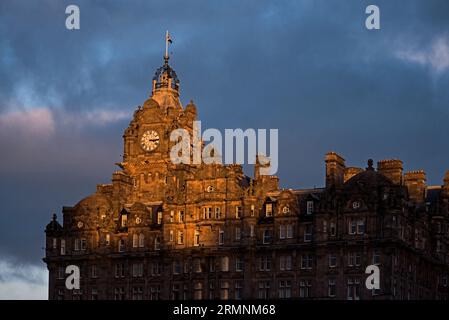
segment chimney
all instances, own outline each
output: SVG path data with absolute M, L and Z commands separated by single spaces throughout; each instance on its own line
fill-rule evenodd
M 341 156 L 334 152 L 330 152 L 325 155 L 326 171 L 326 187 L 336 186 L 340 186 L 344 183 L 345 165 L 345 159 L 341 157 Z
M 400 185 L 402 184 L 403 167 L 403 163 L 401 160 L 395 159 L 385 159 L 387 160 L 382 160 L 378 161 L 377 166 L 377 171 L 382 174 L 388 178 L 394 183 Z
M 409 195 L 409 199 L 417 203 L 423 203 L 425 198 L 426 182 L 426 174 L 422 169 L 417 171 L 410 171 L 405 173 L 404 178 L 404 183 L 408 190 Z

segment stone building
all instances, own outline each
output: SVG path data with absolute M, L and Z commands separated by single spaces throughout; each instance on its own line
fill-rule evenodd
M 46 228 L 46 262 L 49 272 L 49 299 L 340 299 L 448 299 L 449 170 L 441 186 L 427 186 L 424 171 L 403 172 L 403 163 L 399 160 L 381 160 L 375 169 L 371 159 L 365 169 L 348 167 L 341 156 L 332 152 L 325 156 L 325 187 L 313 189 L 279 189 L 277 176 L 259 175 L 260 162 L 256 163 L 254 179 L 245 175 L 240 165 L 203 164 L 199 165 L 173 164 L 170 160 L 170 131 L 181 127 L 191 133 L 198 112 L 193 102 L 183 107 L 179 99 L 179 81 L 166 56 L 164 65 L 157 70 L 152 82 L 152 95 L 135 113 L 123 136 L 124 142 L 123 162 L 117 164 L 120 169 L 112 174 L 112 183 L 98 185 L 95 193 L 82 200 L 73 207 L 63 207 L 63 221 L 61 226 L 55 215 Z M 68 290 L 65 286 L 65 267 L 76 264 L 81 269 L 81 286 L 79 290 Z M 369 290 L 365 287 L 366 267 L 374 264 L 380 267 L 380 290 Z

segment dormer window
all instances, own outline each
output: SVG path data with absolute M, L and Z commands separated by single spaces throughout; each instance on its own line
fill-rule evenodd
M 127 218 L 128 218 L 127 214 L 122 214 L 121 217 L 121 228 L 126 228 L 127 226 Z
M 307 202 L 307 211 L 306 211 L 308 215 L 312 214 L 314 210 L 314 202 L 310 200 L 308 201 Z
M 273 204 L 271 203 L 267 203 L 265 206 L 265 213 L 266 217 L 272 217 L 273 213 Z

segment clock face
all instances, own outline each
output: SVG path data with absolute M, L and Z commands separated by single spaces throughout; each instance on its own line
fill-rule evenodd
M 148 151 L 152 151 L 157 148 L 157 147 L 159 143 L 159 136 L 157 132 L 152 130 L 145 131 L 141 138 L 141 146 L 143 150 Z

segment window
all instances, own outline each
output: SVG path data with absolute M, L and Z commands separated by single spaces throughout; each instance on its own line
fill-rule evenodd
M 119 239 L 118 246 L 118 251 L 120 252 L 124 252 L 125 250 L 125 240 L 123 239 Z
M 312 269 L 313 262 L 313 258 L 311 254 L 305 254 L 301 256 L 301 269 Z
M 287 239 L 289 239 L 293 238 L 293 226 L 292 224 L 288 224 L 286 227 L 286 231 L 287 231 L 286 235 Z
M 358 201 L 354 201 L 352 204 L 353 209 L 359 209 L 360 207 L 360 202 Z
M 115 266 L 115 277 L 117 278 L 126 276 L 125 275 L 125 267 L 124 263 L 117 263 Z
M 139 235 L 139 247 L 142 248 L 145 246 L 145 242 L 144 240 L 145 238 L 143 233 L 142 233 L 140 234 Z
M 184 235 L 183 231 L 178 231 L 177 242 L 177 243 L 181 245 L 182 244 L 184 243 Z
M 352 252 L 348 254 L 348 266 L 360 266 L 361 262 L 361 254 L 358 252 Z
M 87 240 L 85 239 L 81 239 L 80 243 L 81 247 L 81 250 L 84 251 L 87 249 Z
M 180 274 L 181 272 L 181 265 L 180 261 L 175 260 L 174 262 L 173 260 L 173 274 Z
M 307 211 L 306 211 L 308 215 L 312 214 L 314 210 L 314 202 L 309 200 L 308 202 L 307 200 Z
M 332 253 L 330 254 L 329 255 L 329 268 L 333 268 L 337 266 L 337 258 L 336 254 Z
M 329 279 L 328 284 L 328 296 L 331 297 L 335 297 L 336 295 L 336 280 L 334 279 Z
M 195 258 L 193 262 L 194 272 L 196 273 L 200 273 L 202 272 L 202 268 L 201 261 L 199 258 Z
M 219 245 L 223 245 L 224 243 L 224 232 L 223 230 L 219 230 Z
M 304 242 L 308 242 L 312 241 L 312 224 L 307 224 L 306 226 L 305 224 L 304 235 Z
M 271 233 L 269 229 L 265 229 L 263 232 L 263 244 L 269 244 L 271 241 Z
M 271 269 L 271 257 L 269 256 L 263 256 L 259 258 L 259 270 L 262 271 L 270 271 Z
M 282 208 L 282 212 L 285 213 L 289 213 L 290 211 L 290 210 L 289 206 L 285 206 Z
M 236 206 L 235 209 L 235 215 L 236 219 L 238 219 L 242 218 L 242 207 L 240 206 Z
M 180 298 L 180 285 L 178 284 L 173 284 L 172 289 L 172 300 L 179 300 Z
M 196 282 L 194 286 L 194 300 L 202 300 L 203 292 L 203 284 L 200 282 Z
M 352 235 L 356 234 L 357 228 L 357 226 L 356 221 L 350 221 L 349 224 L 348 233 Z
M 173 230 L 170 230 L 169 233 L 169 241 L 172 242 L 174 241 L 174 234 Z
M 119 288 L 114 288 L 114 300 L 125 300 L 125 291 L 123 287 L 117 287 Z
M 194 246 L 199 246 L 200 242 L 200 233 L 199 231 L 195 231 L 194 236 Z
M 132 290 L 132 300 L 143 300 L 143 288 L 139 286 L 140 287 L 133 287 Z
M 266 217 L 270 217 L 272 216 L 273 208 L 273 204 L 271 203 L 267 203 L 265 206 L 265 213 Z
M 280 225 L 279 230 L 279 238 L 281 239 L 285 239 L 286 235 L 286 226 L 284 225 Z
M 138 236 L 137 234 L 133 234 L 133 248 L 137 248 L 138 246 Z
M 160 300 L 160 285 L 150 286 L 150 295 L 149 299 L 152 300 Z
M 126 228 L 127 226 L 127 216 L 128 218 L 127 214 L 122 214 L 121 217 L 121 226 L 122 228 Z
M 357 234 L 361 234 L 360 235 L 365 233 L 365 224 L 364 220 L 359 220 L 357 223 Z
M 235 230 L 235 240 L 237 241 L 241 240 L 241 229 L 240 227 L 236 227 Z
M 270 281 L 259 281 L 259 285 L 258 296 L 259 299 L 269 299 L 270 295 Z
M 221 208 L 219 207 L 215 207 L 215 219 L 220 219 L 221 217 Z
M 57 238 L 53 238 L 52 241 L 52 249 L 57 249 Z
M 173 223 L 174 221 L 174 212 L 175 211 L 171 210 L 170 215 L 170 222 Z
M 289 280 L 280 280 L 279 283 L 279 289 L 278 296 L 279 294 L 279 299 L 287 299 L 291 298 L 291 281 Z
M 254 217 L 255 213 L 255 205 L 251 205 L 250 209 L 250 213 L 251 217 Z
M 330 232 L 331 236 L 336 236 L 336 226 L 335 222 L 331 222 L 330 225 Z
M 237 281 L 235 282 L 234 291 L 234 299 L 239 300 L 243 299 L 242 298 L 243 286 L 241 281 Z
M 210 282 L 209 285 L 209 298 L 210 300 L 215 299 L 215 284 L 214 282 Z
M 203 219 L 211 219 L 212 217 L 212 207 L 204 207 L 203 210 Z
M 153 262 L 151 265 L 151 272 L 152 276 L 156 276 L 160 275 L 161 271 L 161 266 L 159 262 Z
M 215 272 L 215 259 L 212 257 L 210 257 L 209 262 L 209 272 Z
M 110 244 L 110 234 L 106 234 L 105 242 L 106 246 L 109 246 Z
M 135 277 L 142 277 L 143 275 L 143 263 L 134 263 L 133 265 L 132 272 L 132 276 Z
M 254 225 L 250 225 L 250 237 L 254 237 L 255 236 L 254 229 Z
M 74 248 L 75 251 L 79 251 L 80 249 L 80 239 L 75 239 Z
M 98 274 L 97 265 L 92 265 L 91 268 L 91 277 L 93 278 L 97 278 L 98 276 Z
M 279 268 L 282 271 L 287 271 L 292 269 L 292 257 L 290 256 L 281 256 L 279 262 L 280 263 Z
M 347 283 L 347 299 L 350 300 L 359 300 L 360 298 L 360 280 L 356 278 L 348 278 Z
M 379 265 L 380 263 L 380 255 L 379 251 L 375 250 L 373 253 L 372 263 L 375 265 Z
M 324 219 L 322 223 L 323 227 L 323 233 L 327 233 L 327 221 L 325 220 Z
M 311 295 L 311 289 L 312 285 L 311 280 L 307 279 L 303 279 L 299 281 L 299 297 L 302 298 L 309 298 Z
M 237 257 L 235 261 L 235 266 L 236 272 L 242 272 L 244 269 L 244 261 L 242 257 Z
M 225 256 L 224 255 L 221 259 L 221 271 L 224 272 L 228 272 L 229 270 L 229 257 Z
M 65 239 L 61 239 L 61 243 L 60 252 L 61 255 L 65 255 L 66 253 L 66 244 Z
M 229 299 L 229 285 L 228 281 L 222 281 L 221 283 L 220 298 L 221 300 L 225 300 Z
M 160 250 L 160 239 L 158 235 L 154 240 L 154 250 Z
M 65 277 L 65 268 L 63 267 L 59 267 L 58 270 L 58 279 L 64 279 Z
M 98 290 L 96 288 L 92 288 L 91 291 L 91 300 L 98 300 Z
M 162 224 L 163 216 L 161 211 L 158 211 L 157 214 L 157 224 L 160 225 Z

